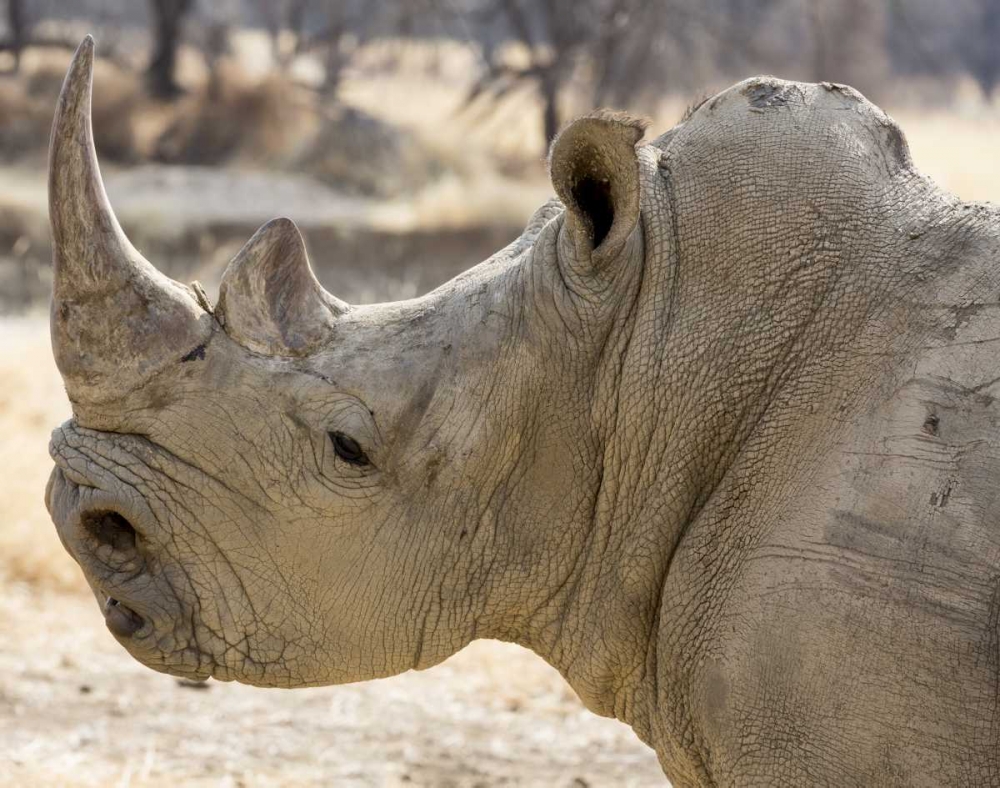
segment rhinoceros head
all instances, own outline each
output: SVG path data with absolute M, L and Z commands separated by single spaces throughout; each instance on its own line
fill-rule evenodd
M 421 299 L 353 308 L 327 293 L 313 276 L 302 239 L 292 222 L 281 218 L 262 227 L 226 269 L 217 305 L 157 271 L 127 240 L 109 204 L 99 173 L 90 123 L 93 41 L 79 48 L 62 89 L 50 146 L 50 210 L 55 249 L 51 341 L 75 417 L 54 432 L 51 449 L 55 464 L 46 499 L 62 541 L 80 566 L 104 610 L 109 629 L 136 658 L 155 669 L 196 678 L 212 676 L 263 685 L 295 686 L 361 680 L 435 664 L 477 636 L 516 637 L 548 615 L 554 588 L 572 588 L 573 564 L 552 558 L 587 534 L 569 524 L 589 518 L 601 474 L 592 409 L 596 398 L 613 396 L 613 380 L 601 372 L 620 340 L 617 316 L 633 301 L 641 276 L 639 123 L 611 115 L 592 116 L 567 128 L 554 148 L 551 166 L 555 188 L 568 210 L 554 201 L 538 211 L 524 235 L 493 258 Z

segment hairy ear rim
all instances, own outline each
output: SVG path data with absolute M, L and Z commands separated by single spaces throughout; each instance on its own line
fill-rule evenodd
M 577 122 L 588 120 L 594 120 L 614 124 L 635 130 L 635 143 L 642 139 L 652 122 L 650 118 L 625 111 L 606 108 L 599 108 L 566 122 L 561 129 L 557 137 Z

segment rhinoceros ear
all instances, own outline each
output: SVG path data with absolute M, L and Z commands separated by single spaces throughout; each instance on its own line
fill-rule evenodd
M 219 301 L 214 314 L 231 338 L 251 350 L 269 355 L 298 356 L 308 355 L 330 339 L 336 319 L 349 308 L 323 289 L 313 274 L 302 237 L 294 223 L 281 217 L 262 226 L 229 264 L 222 278 Z
M 550 175 L 556 193 L 567 209 L 565 229 L 571 241 L 575 265 L 582 267 L 581 274 L 589 270 L 599 270 L 619 253 L 638 223 L 640 208 L 640 187 L 638 157 L 635 149 L 648 123 L 624 114 L 602 110 L 572 122 L 553 141 L 550 154 Z

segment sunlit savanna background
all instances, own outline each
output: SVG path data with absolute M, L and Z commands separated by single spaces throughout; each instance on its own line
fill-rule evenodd
M 431 671 L 363 685 L 290 692 L 182 683 L 134 664 L 104 630 L 101 614 L 58 542 L 43 506 L 48 432 L 70 412 L 50 355 L 46 317 L 51 275 L 45 177 L 46 145 L 55 99 L 72 50 L 88 31 L 98 38 L 94 124 L 109 192 L 127 232 L 146 256 L 177 280 L 200 280 L 212 294 L 224 266 L 261 222 L 286 214 L 302 227 L 320 280 L 350 303 L 407 298 L 427 291 L 506 244 L 550 192 L 543 161 L 548 139 L 568 118 L 602 104 L 651 116 L 651 136 L 674 126 L 687 106 L 745 76 L 765 72 L 802 80 L 848 82 L 882 105 L 902 124 L 919 168 L 965 199 L 1000 200 L 1000 115 L 994 89 L 1000 77 L 1000 3 L 995 0 L 429 0 L 0 0 L 0 786 L 526 785 L 577 786 L 664 785 L 655 757 L 623 725 L 588 714 L 558 675 L 534 656 L 509 644 L 479 643 Z

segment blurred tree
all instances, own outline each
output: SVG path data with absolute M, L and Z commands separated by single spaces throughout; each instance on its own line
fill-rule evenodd
M 26 27 L 24 0 L 7 0 L 7 25 L 9 33 L 9 48 L 13 56 L 13 72 L 17 73 L 20 68 L 21 55 L 25 45 Z
M 627 70 L 620 67 L 623 56 L 630 62 L 641 61 L 654 40 L 638 21 L 640 13 L 656 5 L 638 0 L 483 0 L 467 11 L 480 29 L 500 29 L 481 42 L 484 72 L 468 93 L 467 104 L 486 96 L 498 101 L 521 84 L 532 83 L 541 100 L 543 133 L 546 147 L 561 126 L 560 99 L 566 86 L 584 63 L 594 72 L 593 82 L 595 97 L 602 102 L 633 86 L 630 79 L 620 79 Z M 513 60 L 499 43 L 504 40 L 519 43 L 525 57 Z M 442 4 L 447 9 L 453 4 Z
M 275 62 L 284 70 L 296 57 L 306 53 L 318 53 L 322 59 L 325 74 L 319 90 L 329 98 L 336 97 L 345 70 L 359 45 L 377 33 L 385 30 L 386 12 L 394 8 L 401 11 L 407 6 L 404 0 L 279 0 L 255 0 L 271 36 Z M 286 40 L 291 40 L 291 46 L 286 45 Z
M 298 43 L 305 29 L 304 22 L 305 13 L 309 4 L 309 0 L 254 0 L 255 5 L 271 38 L 272 56 L 276 64 L 283 70 L 287 68 L 298 52 Z M 290 33 L 294 42 L 292 48 L 285 45 L 285 33 Z
M 194 30 L 188 32 L 184 38 L 202 50 L 210 76 L 215 74 L 219 61 L 223 58 L 233 53 L 231 38 L 232 30 L 246 24 L 247 10 L 239 0 L 213 0 L 212 4 L 204 3 L 199 6 L 196 26 Z
M 811 62 L 807 71 L 809 80 L 846 83 L 858 88 L 871 97 L 877 94 L 880 87 L 884 86 L 888 67 L 886 47 L 887 3 L 883 0 L 805 0 L 804 9 L 811 51 Z
M 970 30 L 969 45 L 967 49 L 967 68 L 977 83 L 985 100 L 989 102 L 1000 79 L 1000 0 L 978 0 L 975 17 L 974 30 Z
M 22 69 L 24 52 L 34 47 L 74 51 L 80 45 L 81 29 L 68 26 L 46 24 L 55 19 L 60 19 L 60 11 L 69 14 L 74 13 L 74 7 L 66 8 L 64 0 L 5 0 L 5 5 L 0 5 L 0 52 L 10 52 L 13 58 L 11 73 L 17 73 Z M 131 61 L 118 45 L 116 37 L 121 22 L 116 17 L 110 25 L 104 13 L 114 0 L 93 0 L 94 4 L 86 9 L 91 12 L 85 30 L 97 34 L 101 41 L 97 56 L 111 61 L 123 68 L 132 68 Z
M 778 62 L 772 42 L 761 43 L 760 31 L 770 31 L 772 17 L 801 11 L 801 0 L 440 0 L 439 6 L 453 11 L 465 24 L 466 36 L 475 42 L 482 54 L 483 72 L 467 95 L 467 104 L 486 100 L 498 103 L 524 85 L 531 85 L 541 99 L 543 132 L 547 145 L 561 125 L 560 104 L 571 82 L 580 98 L 588 93 L 591 106 L 634 106 L 658 101 L 669 91 L 703 89 L 711 81 L 733 74 L 744 76 L 748 70 L 759 71 L 761 62 Z M 515 42 L 526 56 L 512 55 L 506 44 Z M 763 70 L 782 70 L 777 65 Z
M 359 43 L 365 39 L 370 32 L 370 24 L 379 4 L 373 0 L 354 2 L 350 0 L 324 0 L 320 5 L 320 12 L 323 18 L 323 24 L 318 33 L 308 40 L 310 47 L 322 49 L 324 60 L 324 78 L 321 90 L 326 96 L 332 98 L 336 96 L 343 78 L 344 71 Z
M 934 0 L 889 0 L 891 22 L 887 45 L 896 72 L 928 75 L 939 78 L 965 73 L 973 78 L 985 100 L 990 102 L 1000 79 L 1000 0 L 951 0 L 946 5 Z
M 193 0 L 151 0 L 153 52 L 146 73 L 147 83 L 152 94 L 158 98 L 169 99 L 176 97 L 181 91 L 176 79 L 176 69 L 177 53 L 181 40 L 184 18 L 192 9 L 194 4 Z

